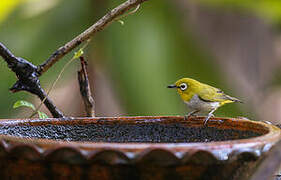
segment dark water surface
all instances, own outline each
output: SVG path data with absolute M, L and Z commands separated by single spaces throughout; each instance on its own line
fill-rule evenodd
M 121 143 L 126 142 L 142 142 L 165 143 L 199 142 L 205 142 L 218 141 L 242 139 L 259 136 L 261 134 L 250 131 L 245 131 L 226 129 L 223 130 L 211 127 L 188 127 L 178 123 L 170 124 L 162 124 L 157 124 L 103 124 L 104 125 L 97 124 L 75 125 L 55 125 L 33 126 L 0 126 L 0 134 L 3 134 L 16 136 L 34 138 L 42 138 L 59 140 L 76 141 L 108 142 L 117 142 Z

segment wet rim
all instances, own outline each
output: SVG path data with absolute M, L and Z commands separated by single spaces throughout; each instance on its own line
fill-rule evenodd
M 47 155 L 60 149 L 70 148 L 78 152 L 88 159 L 98 152 L 112 150 L 118 153 L 125 155 L 130 159 L 147 154 L 152 151 L 157 150 L 164 151 L 172 154 L 178 158 L 184 158 L 188 154 L 194 154 L 198 152 L 205 152 L 212 155 L 218 160 L 227 160 L 231 156 L 246 152 L 258 157 L 264 152 L 268 151 L 275 143 L 281 139 L 281 132 L 279 128 L 265 123 L 235 118 L 212 118 L 208 125 L 208 126 L 223 129 L 229 129 L 230 128 L 242 130 L 250 130 L 264 134 L 257 137 L 247 139 L 223 141 L 216 142 L 198 143 L 120 143 L 84 142 L 56 140 L 29 138 L 24 138 L 7 135 L 0 135 L 1 145 L 8 151 L 18 146 L 25 146 L 27 145 L 34 148 L 39 154 Z M 172 123 L 176 122 L 183 123 L 195 127 L 199 127 L 203 125 L 204 117 L 199 117 L 191 118 L 186 121 L 181 116 L 141 116 L 137 117 L 111 117 L 83 118 L 50 119 L 41 120 L 35 119 L 18 119 L 12 120 L 6 119 L 0 120 L 0 126 L 7 125 L 13 126 L 14 125 L 39 125 L 54 124 L 54 125 L 71 123 L 69 124 L 110 123 L 127 123 L 131 124 L 146 123 Z M 219 122 L 218 120 L 223 120 L 223 122 Z

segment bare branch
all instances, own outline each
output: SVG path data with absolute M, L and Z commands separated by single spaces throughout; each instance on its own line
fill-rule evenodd
M 58 49 L 42 64 L 37 67 L 30 62 L 22 58 L 14 56 L 4 45 L 0 43 L 0 54 L 8 64 L 8 66 L 12 71 L 16 73 L 18 80 L 11 89 L 12 92 L 15 92 L 23 90 L 37 95 L 44 103 L 54 117 L 63 117 L 63 115 L 56 107 L 48 97 L 44 90 L 43 90 L 40 85 L 39 77 L 45 72 L 54 64 L 64 56 L 83 42 L 90 39 L 94 34 L 104 29 L 108 25 L 119 17 L 127 11 L 135 7 L 138 7 L 133 12 L 127 14 L 132 14 L 138 9 L 139 5 L 148 0 L 128 0 L 109 12 L 94 24 L 82 33 L 66 44 Z
M 4 45 L 0 43 L 0 54 L 7 63 L 9 68 L 15 73 L 18 79 L 18 81 L 9 89 L 14 93 L 23 90 L 36 95 L 42 100 L 46 98 L 46 102 L 45 100 L 44 103 L 51 113 L 52 113 L 53 117 L 63 117 L 63 115 L 52 102 L 48 97 L 45 92 L 41 87 L 40 82 L 38 78 L 37 67 L 28 61 L 22 58 L 14 56 Z
M 3 58 L 7 63 L 10 68 L 12 66 L 18 62 L 18 59 L 4 46 L 1 42 L 0 44 L 0 56 L 4 57 Z
M 52 101 L 48 96 L 46 92 L 41 88 L 40 87 L 40 92 L 39 90 L 37 94 L 36 94 L 40 99 L 51 113 L 53 117 L 58 118 L 64 117 L 63 113 L 56 107 Z
M 78 80 L 80 88 L 80 92 L 84 102 L 86 112 L 88 117 L 94 117 L 95 115 L 94 104 L 94 100 L 92 97 L 89 83 L 87 69 L 86 70 L 86 65 L 87 65 L 83 57 L 81 55 L 80 59 L 81 65 L 81 69 L 82 70 L 78 71 Z
M 133 8 L 146 1 L 148 0 L 129 0 L 110 11 L 93 25 L 69 42 L 55 51 L 44 63 L 38 66 L 38 70 L 37 70 L 39 74 L 40 75 L 47 71 L 48 69 L 65 55 L 83 42 L 89 39 L 96 33 L 102 30 L 108 25 L 112 22 L 118 17 L 123 14 L 127 11 Z

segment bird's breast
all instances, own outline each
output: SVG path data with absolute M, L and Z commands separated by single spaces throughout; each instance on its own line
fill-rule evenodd
M 200 99 L 196 93 L 189 101 L 184 101 L 187 105 L 189 109 L 194 110 L 199 110 L 204 112 L 208 112 L 219 107 L 220 105 L 220 103 L 218 102 L 207 102 Z

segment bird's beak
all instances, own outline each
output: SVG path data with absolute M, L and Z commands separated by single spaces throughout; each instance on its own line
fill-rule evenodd
M 177 88 L 177 86 L 173 84 L 168 86 L 166 87 L 168 88 Z

